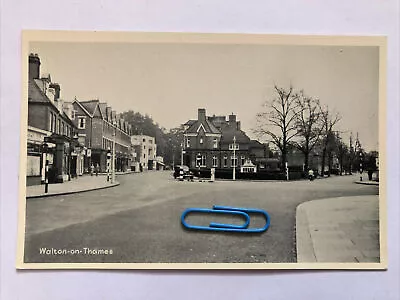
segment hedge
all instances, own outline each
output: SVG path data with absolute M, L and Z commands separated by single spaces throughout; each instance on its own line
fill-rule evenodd
M 286 174 L 279 170 L 271 171 L 261 171 L 254 173 L 241 173 L 239 168 L 236 171 L 236 179 L 251 180 L 286 180 Z M 215 178 L 220 179 L 233 179 L 233 173 L 232 169 L 225 169 L 215 168 Z M 194 176 L 202 178 L 211 178 L 211 169 L 201 168 L 202 169 L 191 168 L 190 171 L 193 172 Z M 289 169 L 289 180 L 296 180 L 304 178 L 303 171 L 293 171 Z

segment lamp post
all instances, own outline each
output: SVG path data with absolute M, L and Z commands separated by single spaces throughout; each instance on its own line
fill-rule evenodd
M 48 145 L 47 143 L 43 143 L 42 150 L 45 155 L 44 157 L 45 159 L 45 193 L 48 193 L 48 178 L 49 164 L 47 152 L 48 152 Z
M 362 150 L 360 150 L 359 155 L 360 169 L 359 167 L 360 177 L 360 181 L 364 180 L 363 179 L 362 175 L 363 173 L 363 155 Z
M 115 149 L 115 145 L 116 133 L 114 128 L 113 138 L 112 151 L 111 172 L 112 170 L 111 179 L 111 183 L 114 183 L 115 181 L 115 160 L 116 156 Z
M 78 135 L 75 133 L 73 137 L 72 143 L 70 143 L 69 152 L 69 156 L 68 173 L 68 181 L 72 180 L 71 179 L 71 170 L 72 158 L 72 154 L 75 150 L 76 145 L 78 142 Z M 77 164 L 76 167 L 77 169 Z
M 237 180 L 236 179 L 236 162 L 235 158 L 236 152 L 236 138 L 234 135 L 233 140 L 233 181 Z
M 113 141 L 112 152 L 112 170 L 111 183 L 115 183 L 115 158 L 116 160 L 115 154 L 116 156 L 115 152 L 116 136 L 116 124 L 114 123 Z
M 183 147 L 183 143 L 181 143 L 180 147 L 181 145 L 181 165 L 182 167 L 184 163 L 183 162 L 183 156 L 184 152 Z
M 107 174 L 107 181 L 110 181 L 110 176 L 111 160 L 111 151 L 109 147 L 108 146 L 107 155 L 107 168 L 106 166 L 107 170 L 106 168 Z

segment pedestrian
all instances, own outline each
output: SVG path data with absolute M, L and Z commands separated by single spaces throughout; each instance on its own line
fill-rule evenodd
M 92 177 L 94 172 L 94 167 L 93 162 L 90 167 L 90 173 Z
M 97 162 L 95 170 L 96 174 L 96 176 L 98 176 L 99 170 L 100 168 L 98 163 Z
M 314 180 L 314 172 L 311 168 L 310 170 L 309 168 L 308 175 L 310 181 Z

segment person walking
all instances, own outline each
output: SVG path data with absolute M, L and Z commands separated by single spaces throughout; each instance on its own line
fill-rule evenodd
M 96 174 L 96 176 L 98 176 L 99 170 L 100 168 L 98 163 L 97 162 L 95 170 Z
M 309 169 L 308 174 L 309 180 L 312 181 L 314 180 L 314 171 L 311 169 Z
M 94 172 L 94 167 L 93 162 L 90 167 L 90 173 L 92 177 Z

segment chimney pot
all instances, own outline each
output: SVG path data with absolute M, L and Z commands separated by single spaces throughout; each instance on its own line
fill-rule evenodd
M 31 53 L 29 56 L 29 68 L 28 66 L 29 79 L 39 79 L 40 75 L 40 59 L 38 55 L 36 54 Z
M 229 116 L 229 123 L 232 127 L 232 125 L 236 125 L 236 115 L 232 114 L 230 115 Z

